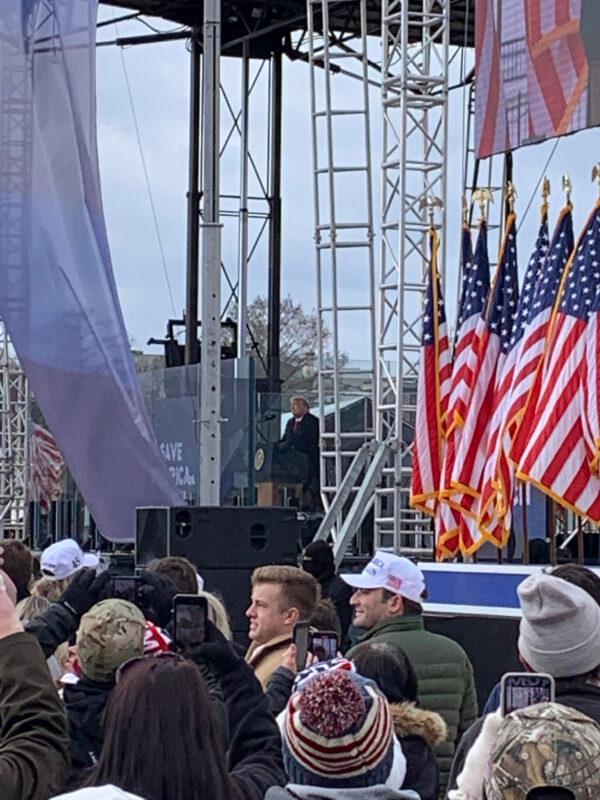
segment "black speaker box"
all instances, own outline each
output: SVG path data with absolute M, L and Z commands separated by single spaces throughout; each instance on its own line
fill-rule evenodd
M 136 562 L 137 567 L 146 566 L 155 559 L 167 556 L 183 556 L 194 564 L 203 578 L 206 590 L 217 592 L 223 597 L 237 639 L 243 639 L 249 627 L 244 613 L 249 604 L 252 571 L 257 567 L 269 564 L 281 564 L 296 565 L 299 551 L 300 524 L 295 510 L 283 508 L 245 507 L 194 507 L 184 506 L 141 508 L 137 509 Z

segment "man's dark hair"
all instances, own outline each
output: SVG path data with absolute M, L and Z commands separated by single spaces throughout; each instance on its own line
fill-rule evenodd
M 551 575 L 562 579 L 582 589 L 592 597 L 596 603 L 600 606 L 600 577 L 587 567 L 573 564 L 564 564 L 556 567 L 551 571 Z
M 418 683 L 415 671 L 406 653 L 399 647 L 381 642 L 366 642 L 355 647 L 352 654 L 352 660 L 359 674 L 376 682 L 382 692 L 390 703 L 416 702 L 418 695 Z
M 22 542 L 14 539 L 0 540 L 0 546 L 4 548 L 3 558 L 4 560 L 3 568 L 15 585 L 17 592 L 17 602 L 29 596 L 29 587 L 32 578 L 33 560 L 31 552 Z
M 175 584 L 179 593 L 186 594 L 197 594 L 198 590 L 198 581 L 195 567 L 190 561 L 183 557 L 177 556 L 170 556 L 156 560 L 149 566 L 149 570 L 166 576 Z
M 85 782 L 86 786 L 118 785 L 123 790 L 148 798 L 160 796 L 161 800 L 179 800 L 183 797 L 206 798 L 213 800 L 227 800 L 236 794 L 227 770 L 226 759 L 207 688 L 199 668 L 192 661 L 181 658 L 162 657 L 142 659 L 125 671 L 110 695 L 104 718 L 104 743 L 98 762 Z M 140 749 L 152 757 L 140 758 Z
M 341 624 L 335 607 L 332 601 L 327 598 L 321 598 L 317 604 L 314 612 L 310 620 L 310 625 L 319 631 L 332 631 L 336 633 L 338 637 L 338 642 L 341 642 L 342 637 Z

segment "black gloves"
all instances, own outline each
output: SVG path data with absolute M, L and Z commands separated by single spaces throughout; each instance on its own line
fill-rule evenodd
M 179 592 L 173 581 L 166 576 L 155 572 L 143 571 L 141 575 L 141 580 L 138 592 L 138 604 L 147 619 L 162 628 L 166 628 L 171 621 L 172 613 L 173 599 Z
M 90 609 L 93 605 L 110 596 L 111 580 L 107 571 L 97 574 L 93 568 L 84 568 L 78 571 L 67 588 L 59 598 L 58 602 L 74 614 L 78 619 Z
M 237 654 L 231 645 L 215 625 L 209 620 L 207 620 L 207 641 L 194 649 L 191 654 L 192 660 L 201 667 L 205 666 L 212 670 L 216 675 L 227 673 L 237 668 L 242 660 Z

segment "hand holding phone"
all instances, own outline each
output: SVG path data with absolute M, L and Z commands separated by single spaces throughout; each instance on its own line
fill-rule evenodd
M 122 599 L 137 605 L 139 601 L 139 592 L 140 580 L 139 576 L 127 576 L 117 575 L 112 578 L 112 596 L 119 599 Z
M 338 637 L 336 633 L 332 631 L 317 631 L 309 634 L 309 644 L 308 649 L 316 658 L 318 662 L 327 661 L 336 658 L 338 653 L 339 647 Z
M 555 684 L 552 676 L 542 673 L 520 673 L 514 672 L 505 674 L 501 680 L 501 709 L 504 716 L 516 710 L 540 703 L 553 702 L 555 697 Z
M 293 635 L 293 642 L 296 646 L 296 670 L 299 671 L 305 669 L 308 652 L 309 638 L 309 621 L 300 621 L 294 626 Z
M 206 641 L 207 635 L 208 606 L 206 598 L 195 595 L 189 595 L 179 594 L 174 597 L 173 604 L 173 624 L 175 649 L 184 655 L 189 655 L 193 649 Z

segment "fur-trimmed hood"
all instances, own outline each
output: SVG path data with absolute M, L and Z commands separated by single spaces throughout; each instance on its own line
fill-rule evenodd
M 395 732 L 398 738 L 414 735 L 419 736 L 424 739 L 427 744 L 432 747 L 445 741 L 448 734 L 446 723 L 440 714 L 419 708 L 414 703 L 406 702 L 398 704 L 390 704 Z

